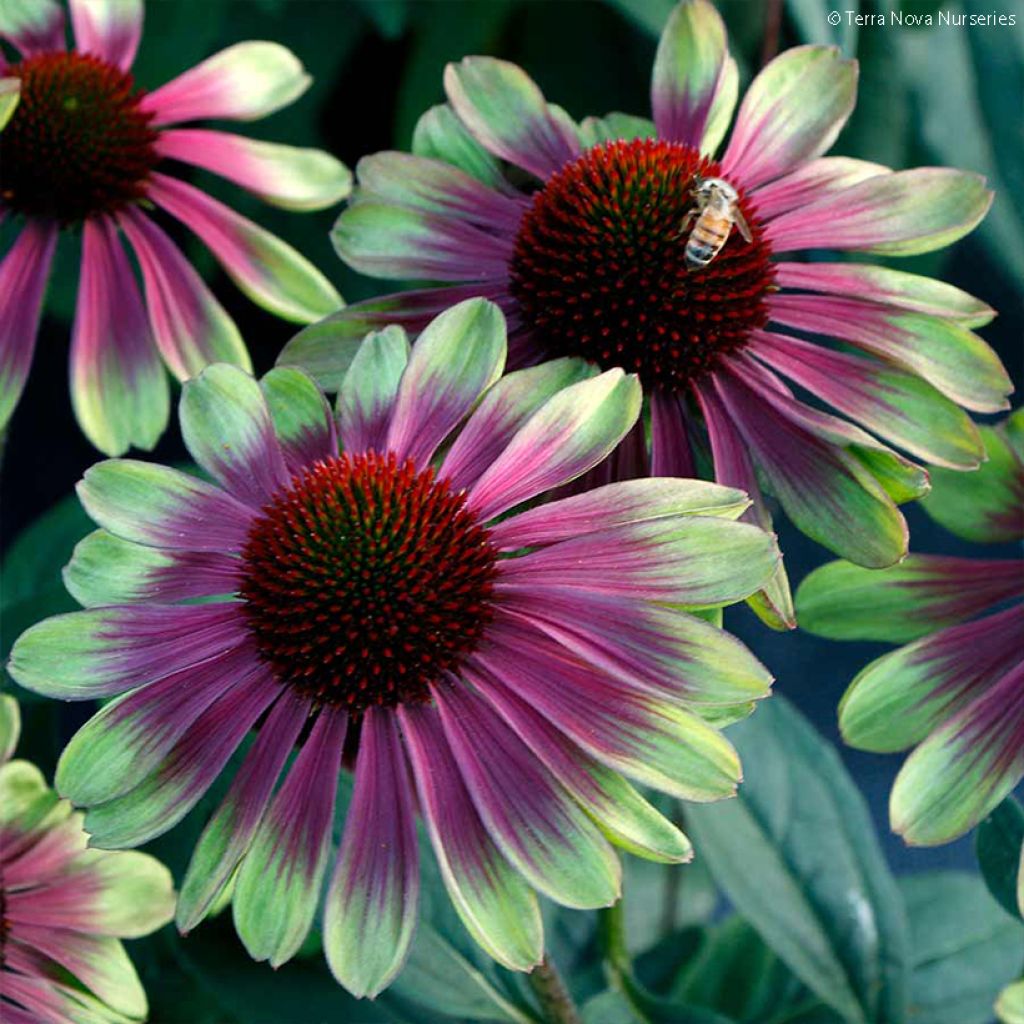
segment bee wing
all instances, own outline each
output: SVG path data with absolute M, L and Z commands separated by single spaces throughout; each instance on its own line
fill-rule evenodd
M 748 243 L 752 243 L 752 233 L 743 215 L 738 208 L 733 208 L 733 215 L 734 221 L 742 236 Z

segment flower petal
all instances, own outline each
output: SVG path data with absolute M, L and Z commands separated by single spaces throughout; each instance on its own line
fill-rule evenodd
M 980 436 L 972 421 L 957 405 L 919 377 L 877 361 L 827 349 L 822 346 L 786 336 L 762 331 L 754 335 L 750 351 L 769 366 L 886 440 L 931 463 L 962 470 L 976 468 L 984 454 Z
M 259 826 L 251 847 L 239 868 L 233 896 L 233 912 L 236 929 L 252 958 L 269 961 L 275 968 L 295 955 L 312 925 L 327 864 L 343 743 L 348 721 L 345 715 L 327 707 L 322 708 L 309 736 L 301 748 L 285 780 Z
M 0 430 L 6 426 L 19 399 L 30 369 L 45 291 L 57 239 L 57 225 L 42 221 L 31 220 L 26 223 L 0 265 Z
M 520 427 L 541 405 L 563 388 L 594 375 L 596 371 L 581 360 L 562 358 L 505 375 L 487 391 L 445 456 L 440 476 L 448 479 L 454 490 L 470 489 L 507 445 Z
M 182 933 L 188 932 L 208 914 L 248 849 L 269 803 L 279 777 L 308 718 L 310 707 L 306 700 L 286 692 L 281 694 L 262 726 L 224 799 L 207 824 L 194 849 L 178 898 L 176 921 Z
M 773 537 L 752 525 L 706 515 L 652 519 L 608 527 L 588 535 L 578 536 L 502 562 L 495 591 L 525 593 L 535 588 L 566 587 L 597 593 L 697 607 L 724 605 L 741 600 L 762 587 L 772 575 L 781 557 Z
M 886 570 L 871 570 L 838 561 L 819 567 L 803 579 L 798 592 L 801 626 L 809 632 L 835 639 L 860 639 L 903 643 L 966 620 L 1011 598 L 1024 597 L 1024 575 L 1017 560 L 995 560 L 912 554 L 901 563 Z
M 810 430 L 796 400 L 772 388 L 747 370 L 746 364 L 738 359 L 730 361 L 730 368 L 738 368 L 743 377 L 732 372 L 715 374 L 716 390 L 787 513 L 797 527 L 813 539 L 850 560 L 873 567 L 892 565 L 907 553 L 907 526 L 895 505 L 876 480 L 852 455 Z
M 470 132 L 448 104 L 439 104 L 428 109 L 419 119 L 414 129 L 411 148 L 415 155 L 448 163 L 487 185 L 508 192 L 512 191 L 505 178 L 499 162 Z
M 71 393 L 77 420 L 90 441 L 107 455 L 120 455 L 132 445 L 151 450 L 165 429 L 169 418 L 169 390 L 167 377 L 154 342 L 136 281 L 112 221 L 106 218 L 90 218 L 83 226 L 81 271 L 71 350 Z
M 61 51 L 65 50 L 64 27 L 64 15 L 61 5 L 53 0 L 31 0 L 31 2 L 5 3 L 0 10 L 0 37 L 9 41 L 26 57 L 50 51 Z
M 579 145 L 574 132 L 546 103 L 537 85 L 516 65 L 489 57 L 466 57 L 460 63 L 446 66 L 444 77 L 445 90 L 452 107 L 476 138 L 492 153 L 530 172 L 543 180 L 558 170 L 579 153 Z
M 317 268 L 290 245 L 191 185 L 159 173 L 154 173 L 148 190 L 152 201 L 183 222 L 200 237 L 236 284 L 250 299 L 281 318 L 298 323 L 310 323 L 336 311 L 343 303 L 336 290 Z
M 135 603 L 167 603 L 236 593 L 240 582 L 241 562 L 216 552 L 177 552 L 145 546 L 117 537 L 104 530 L 95 530 L 76 545 L 71 560 L 63 572 L 64 583 L 70 594 L 86 608 Z
M 973 542 L 986 543 L 1024 540 L 1024 450 L 1019 445 L 1016 450 L 1004 426 L 1001 430 L 986 426 L 979 427 L 987 459 L 975 473 L 965 474 L 937 470 L 932 473 L 932 491 L 922 502 L 924 509 L 933 519 L 952 532 Z M 1013 418 L 1022 419 L 1019 410 Z
M 322 392 L 312 378 L 300 369 L 289 367 L 279 367 L 270 371 L 259 381 L 272 419 L 274 430 L 283 453 L 285 466 L 289 474 L 294 474 L 314 462 L 338 455 L 338 442 L 334 419 L 330 406 Z
M 372 450 L 384 452 L 400 382 L 409 360 L 410 347 L 406 332 L 399 326 L 391 326 L 367 335 L 357 351 L 338 393 L 337 408 L 343 450 L 355 453 Z
M 731 139 L 722 161 L 723 175 L 737 178 L 747 189 L 780 176 L 801 163 L 819 156 L 831 147 L 854 107 L 857 87 L 857 61 L 843 59 L 836 47 L 801 46 L 786 50 L 765 66 L 750 85 L 740 107 Z
M 542 492 L 566 483 L 593 467 L 611 452 L 637 420 L 642 402 L 641 388 L 636 377 L 615 369 L 563 389 L 541 406 L 515 434 L 505 449 L 476 482 L 469 493 L 467 504 L 483 519 L 489 519 Z
M 277 43 L 262 41 L 248 41 L 229 46 L 142 98 L 141 109 L 154 114 L 152 125 L 157 126 L 186 121 L 212 119 L 256 120 L 287 106 L 305 92 L 312 80 L 292 52 Z
M 469 413 L 483 393 L 500 377 L 505 364 L 506 338 L 504 316 L 496 305 L 481 299 L 471 299 L 459 304 L 434 319 L 417 339 L 397 390 L 386 442 L 387 449 L 401 459 L 412 458 L 419 466 L 425 466 L 443 440 Z
M 528 970 L 539 962 L 543 953 L 542 923 L 536 897 L 523 878 L 511 868 L 490 837 L 476 809 L 442 729 L 436 708 L 405 704 L 397 712 L 418 791 L 420 807 L 446 889 L 459 916 L 474 939 L 494 959 L 511 970 Z
M 928 252 L 948 246 L 970 232 L 985 217 L 994 196 L 980 175 L 947 168 L 919 168 L 872 177 L 777 217 L 766 225 L 764 236 L 776 253 L 808 248 L 822 248 L 863 251 L 902 256 Z
M 857 298 L 864 298 L 898 308 L 953 320 L 967 328 L 977 328 L 991 322 L 997 312 L 979 299 L 943 281 L 879 266 L 847 263 L 800 263 L 776 262 L 775 266 L 776 280 L 780 287 Z
M 228 362 L 248 370 L 252 365 L 237 327 L 195 271 L 163 231 L 137 209 L 130 207 L 118 214 L 118 223 L 134 248 L 144 280 L 147 307 L 155 340 L 168 367 L 180 380 L 188 379 L 213 362 Z
M 615 111 L 608 114 L 602 118 L 590 117 L 584 118 L 580 125 L 579 134 L 580 142 L 586 149 L 605 142 L 643 138 L 657 138 L 657 130 L 653 122 L 649 119 Z
M 143 18 L 142 0 L 69 0 L 69 7 L 75 38 L 75 47 L 78 52 L 91 54 L 126 71 L 130 68 L 134 60 L 142 34 Z
M 882 165 L 845 157 L 823 157 L 800 165 L 791 172 L 756 189 L 750 197 L 760 219 L 766 222 L 792 210 L 799 209 L 811 203 L 866 179 L 891 172 L 889 168 Z
M 1018 664 L 988 691 L 929 736 L 908 759 L 894 783 L 890 801 L 890 816 L 893 828 L 911 845 L 939 845 L 959 837 L 975 826 L 1011 792 L 1024 774 L 1024 664 Z
M 149 605 L 115 607 L 68 613 L 43 620 L 24 632 L 13 646 L 7 670 L 20 685 L 37 692 L 67 700 L 93 699 L 120 693 L 182 671 L 197 671 L 196 666 L 232 650 L 248 638 L 245 623 L 235 605 L 205 605 L 195 606 Z
M 603 531 L 618 526 L 677 516 L 716 516 L 728 519 L 739 518 L 750 505 L 749 499 L 740 491 L 704 481 L 666 478 L 649 478 L 612 483 L 585 493 L 545 503 L 495 524 L 491 529 L 491 540 L 499 549 L 507 550 L 551 544 Z
M 324 947 L 328 963 L 336 979 L 357 998 L 377 996 L 399 972 L 407 954 L 415 926 L 419 885 L 419 867 L 415 819 L 415 794 L 393 711 L 369 708 L 363 719 L 355 775 L 355 786 L 335 869 L 326 898 L 324 922 Z
M 205 129 L 171 129 L 160 133 L 155 144 L 156 151 L 164 158 L 178 160 L 204 169 L 228 179 L 252 192 L 266 202 L 289 210 L 314 211 L 335 205 L 350 194 L 353 174 L 338 159 L 323 150 L 271 143 L 229 133 Z
M 490 686 L 482 693 L 508 724 L 593 819 L 606 837 L 613 843 L 630 852 L 648 859 L 669 863 L 685 862 L 692 858 L 692 846 L 684 834 L 665 818 L 616 772 L 606 767 L 587 755 L 527 702 L 506 688 Z
M 16 77 L 1 77 L 5 69 L 0 61 L 0 132 L 7 125 L 14 113 L 20 101 L 21 79 Z
M 879 753 L 904 749 L 924 739 L 934 728 L 991 688 L 996 681 L 1020 663 L 1019 640 L 1024 623 L 1024 610 L 1018 605 L 982 619 L 943 629 L 873 661 L 858 674 L 844 695 L 839 708 L 840 728 L 848 744 Z
M 113 459 L 96 464 L 88 469 L 76 489 L 85 510 L 96 523 L 118 537 L 148 546 L 165 547 L 177 550 L 239 552 L 245 544 L 253 514 L 250 509 L 219 489 L 197 478 L 161 465 L 124 459 Z
M 271 499 L 277 491 L 290 483 L 283 456 L 263 393 L 258 384 L 248 373 L 230 365 L 214 364 L 183 385 L 179 411 L 183 440 L 196 462 L 236 499 L 257 511 Z
M 353 269 L 369 276 L 396 279 L 406 278 L 439 281 L 491 281 L 505 278 L 514 240 L 512 233 L 496 234 L 472 223 L 418 209 L 368 199 L 350 206 L 340 215 L 330 236 L 340 258 Z
M 699 151 L 706 156 L 713 156 L 717 151 L 731 124 L 739 92 L 739 73 L 736 60 L 727 54 L 722 66 L 709 111 Z
M 17 702 L 10 694 L 0 694 L 0 766 L 7 763 L 10 759 L 17 745 L 21 729 L 20 710 Z
M 651 105 L 659 138 L 700 148 L 727 54 L 726 28 L 720 16 L 709 0 L 688 0 L 675 6 L 661 35 L 654 64 L 651 91 Z
M 842 339 L 920 376 L 957 404 L 975 411 L 992 412 L 1005 409 L 1013 386 L 997 355 L 984 340 L 960 325 L 938 317 L 902 311 L 859 299 L 814 295 L 775 294 L 769 299 L 769 306 L 773 322 Z

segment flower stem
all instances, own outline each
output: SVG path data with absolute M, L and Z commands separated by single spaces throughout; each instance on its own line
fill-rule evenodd
M 599 911 L 599 939 L 604 959 L 604 970 L 610 988 L 620 993 L 630 1006 L 638 1021 L 649 1022 L 649 1017 L 641 996 L 641 990 L 632 977 L 632 963 L 627 944 L 624 902 L 621 898 L 612 906 Z
M 540 1003 L 546 1024 L 581 1024 L 581 1020 L 577 1009 L 560 974 L 549 956 L 545 953 L 542 960 L 527 977 Z

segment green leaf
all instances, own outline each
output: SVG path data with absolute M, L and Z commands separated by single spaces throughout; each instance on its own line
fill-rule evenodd
M 700 856 L 706 857 L 713 874 L 739 912 L 750 921 L 770 947 L 813 992 L 852 1023 L 893 1024 L 906 1020 L 907 952 L 906 923 L 867 808 L 835 752 L 782 697 L 776 696 L 729 733 L 741 753 L 746 780 L 737 799 L 714 806 L 688 807 L 687 823 Z
M 1024 928 L 1003 913 L 985 891 L 984 885 L 978 877 L 958 872 L 934 872 L 900 878 L 899 884 L 910 925 L 912 972 L 910 994 L 910 1016 L 923 1024 L 987 1024 L 992 1018 L 992 1007 L 1002 987 L 1018 975 L 1024 954 Z
M 1009 914 L 1021 918 L 1021 909 L 1018 903 L 1018 886 L 1022 845 L 1024 841 L 1024 810 L 1019 802 L 1012 797 L 1007 797 L 978 827 L 976 838 L 976 852 L 982 874 L 990 892 Z

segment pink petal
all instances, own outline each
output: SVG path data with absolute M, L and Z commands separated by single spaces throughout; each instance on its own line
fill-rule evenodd
M 77 51 L 92 54 L 127 71 L 132 65 L 142 35 L 143 19 L 143 9 L 142 0 L 68 0 Z

